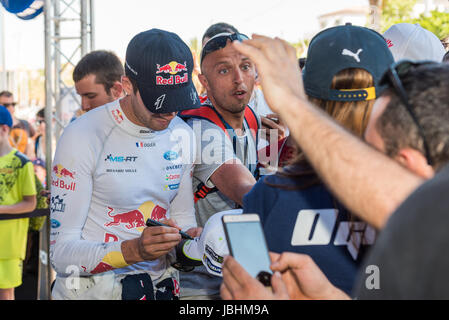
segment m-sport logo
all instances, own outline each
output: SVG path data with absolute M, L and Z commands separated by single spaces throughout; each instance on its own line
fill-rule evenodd
M 120 162 L 118 163 L 125 162 L 135 162 L 138 157 L 136 156 L 114 156 L 111 154 L 110 154 L 106 156 L 105 161 L 114 162 Z

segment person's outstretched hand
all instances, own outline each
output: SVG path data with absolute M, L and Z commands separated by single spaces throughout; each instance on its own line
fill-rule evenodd
M 270 268 L 275 272 L 279 272 L 282 274 L 282 278 L 287 288 L 290 298 L 295 299 L 322 300 L 326 300 L 337 299 L 341 300 L 346 299 L 351 299 L 344 292 L 333 286 L 317 265 L 315 263 L 310 256 L 302 254 L 287 252 L 280 254 L 269 253 L 273 262 Z
M 272 290 L 264 286 L 256 279 L 250 276 L 246 270 L 231 256 L 226 256 L 224 260 L 222 272 L 223 280 L 220 290 L 221 297 L 225 300 L 270 300 L 281 299 L 285 300 L 289 298 L 286 287 L 279 272 L 273 274 L 271 283 L 272 285 Z

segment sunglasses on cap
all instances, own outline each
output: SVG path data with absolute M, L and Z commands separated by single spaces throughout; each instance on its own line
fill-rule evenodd
M 11 106 L 13 107 L 18 103 L 15 102 L 11 102 L 13 103 L 3 103 L 2 105 L 7 108 Z
M 438 63 L 431 61 L 416 61 L 402 60 L 392 64 L 385 73 L 380 81 L 380 86 L 385 85 L 393 89 L 396 93 L 417 127 L 420 135 L 423 141 L 423 145 L 426 159 L 428 164 L 432 166 L 433 162 L 431 158 L 428 144 L 422 128 L 415 113 L 411 107 L 408 96 L 400 78 L 403 77 L 410 71 L 418 67 L 426 65 L 431 65 L 433 64 L 438 65 Z
M 213 52 L 223 48 L 226 47 L 228 39 L 232 42 L 232 41 L 236 40 L 241 41 L 250 39 L 249 38 L 249 37 L 243 34 L 239 33 L 234 33 L 232 34 L 228 33 L 224 33 L 222 34 L 218 34 L 211 38 L 204 46 L 201 53 L 200 64 L 203 60 L 206 55 Z

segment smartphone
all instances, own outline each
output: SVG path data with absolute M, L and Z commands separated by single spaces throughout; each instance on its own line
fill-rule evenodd
M 223 215 L 222 220 L 225 233 L 230 254 L 238 261 L 251 276 L 257 278 L 260 282 L 266 286 L 271 286 L 271 277 L 272 273 L 269 267 L 271 263 L 265 238 L 258 214 L 241 214 L 239 215 Z

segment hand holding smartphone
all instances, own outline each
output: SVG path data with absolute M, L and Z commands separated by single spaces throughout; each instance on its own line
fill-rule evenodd
M 239 215 L 223 215 L 222 220 L 225 233 L 230 254 L 234 257 L 251 276 L 257 279 L 266 286 L 271 286 L 271 277 L 272 273 L 269 267 L 271 263 L 265 238 L 258 214 L 241 214 Z

